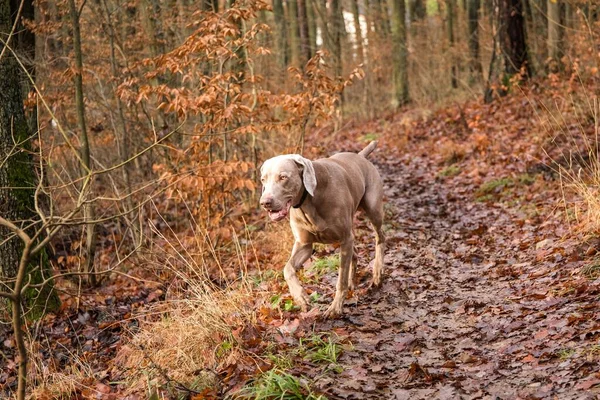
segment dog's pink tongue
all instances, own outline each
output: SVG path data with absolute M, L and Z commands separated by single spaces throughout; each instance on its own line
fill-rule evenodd
M 270 218 L 274 221 L 278 221 L 284 218 L 287 214 L 287 210 L 284 208 L 276 212 L 269 212 L 269 214 Z
M 269 214 L 270 218 L 274 221 L 279 221 L 283 219 L 288 215 L 291 204 L 291 200 L 287 202 L 287 203 L 281 210 L 274 212 L 269 212 Z

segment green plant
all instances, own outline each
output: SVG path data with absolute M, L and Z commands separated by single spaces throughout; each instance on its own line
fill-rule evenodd
M 299 307 L 294 305 L 294 304 L 293 300 L 289 299 L 286 299 L 285 303 L 284 301 L 284 310 L 287 311 L 292 311 L 295 309 L 299 309 Z
M 378 135 L 374 133 L 365 133 L 360 139 L 361 141 L 366 142 L 370 142 L 378 139 Z
M 335 272 L 339 267 L 339 255 L 337 254 L 324 257 L 317 260 L 313 263 L 310 269 L 313 274 L 318 277 L 322 276 L 327 273 Z
M 522 173 L 524 174 L 520 174 L 517 179 L 520 184 L 527 185 L 532 185 L 535 181 L 536 180 L 535 176 L 533 176 L 527 173 Z
M 456 165 L 450 165 L 445 168 L 441 171 L 439 172 L 438 176 L 443 177 L 452 177 L 457 175 L 461 172 L 460 168 Z
M 274 368 L 262 374 L 250 384 L 243 388 L 238 394 L 238 396 L 245 399 L 264 400 L 326 400 L 326 396 L 315 394 L 303 378 L 298 378 L 280 369 Z
M 249 277 L 252 284 L 256 287 L 260 285 L 262 283 L 268 281 L 273 281 L 278 279 L 280 274 L 281 273 L 277 271 L 272 269 L 268 269 L 255 274 L 254 274 Z
M 583 352 L 588 355 L 588 356 L 593 358 L 599 356 L 600 356 L 600 344 L 596 344 L 585 348 Z
M 217 347 L 216 352 L 217 357 L 221 358 L 228 353 L 233 349 L 233 344 L 229 341 L 224 341 Z
M 581 274 L 587 278 L 591 280 L 594 280 L 600 277 L 600 259 L 596 258 L 591 263 L 584 266 L 581 271 Z
M 483 183 L 477 191 L 478 195 L 485 195 L 500 192 L 506 188 L 514 185 L 514 181 L 510 178 L 506 177 L 504 178 L 494 179 Z
M 268 355 L 267 353 L 267 358 L 276 368 L 283 369 L 288 369 L 292 368 L 293 364 L 292 359 L 289 354 L 285 354 L 269 353 Z
M 282 299 L 281 295 L 280 294 L 276 294 L 272 296 L 271 296 L 270 300 L 271 308 L 276 309 L 278 309 L 280 306 Z
M 337 364 L 338 358 L 342 352 L 342 348 L 337 338 L 329 334 L 325 338 L 320 335 L 316 334 L 306 339 L 302 339 L 300 343 L 305 349 L 305 354 L 304 358 L 317 363 Z
M 564 348 L 556 351 L 556 353 L 557 357 L 561 360 L 565 360 L 571 358 L 576 352 L 576 350 L 574 349 Z

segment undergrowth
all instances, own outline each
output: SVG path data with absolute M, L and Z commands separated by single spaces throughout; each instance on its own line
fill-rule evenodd
M 298 378 L 285 371 L 278 369 L 272 369 L 260 375 L 256 380 L 255 380 L 241 390 L 238 396 L 243 399 L 268 400 L 324 400 L 328 399 L 324 395 L 316 394 L 310 387 L 306 379 L 302 377 Z

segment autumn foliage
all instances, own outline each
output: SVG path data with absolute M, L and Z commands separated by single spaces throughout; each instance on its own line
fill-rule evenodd
M 503 70 L 498 9 L 485 4 L 477 6 L 480 50 L 478 68 L 470 52 L 467 9 L 453 2 L 407 2 L 408 72 L 411 103 L 400 109 L 392 107 L 393 34 L 387 2 L 355 2 L 357 19 L 346 23 L 347 32 L 336 32 L 337 11 L 353 8 L 350 2 L 327 2 L 240 0 L 226 2 L 96 1 L 77 4 L 82 33 L 83 71 L 75 67 L 73 28 L 68 1 L 36 1 L 39 15 L 23 18 L 22 25 L 39 39 L 36 55 L 24 67 L 35 65 L 35 88 L 30 86 L 24 107 L 37 126 L 30 151 L 40 183 L 36 189 L 40 219 L 26 223 L 32 231 L 50 221 L 58 228 L 47 244 L 51 275 L 42 278 L 55 282 L 62 306 L 36 322 L 25 307 L 23 330 L 29 356 L 27 394 L 33 399 L 244 398 L 274 399 L 286 394 L 300 398 L 449 398 L 505 395 L 511 398 L 557 398 L 597 392 L 600 379 L 599 329 L 600 225 L 597 94 L 600 89 L 597 44 L 600 22 L 591 2 L 569 1 L 561 59 L 548 57 L 542 2 L 527 12 L 529 64 L 510 77 Z M 365 221 L 357 220 L 358 289 L 348 297 L 345 318 L 324 322 L 318 311 L 333 295 L 337 264 L 336 245 L 317 246 L 302 275 L 314 309 L 302 314 L 294 304 L 280 275 L 294 239 L 287 224 L 268 223 L 257 206 L 260 163 L 276 154 L 301 153 L 310 158 L 358 150 L 371 140 L 380 141 L 374 160 L 384 179 L 388 271 L 381 291 L 367 289 L 372 248 Z M 19 352 L 14 333 L 7 324 L 0 325 L 0 396 L 14 396 L 18 380 Z M 90 140 L 91 169 L 81 167 L 81 138 L 72 79 L 81 71 Z M 301 55 L 292 48 L 294 29 L 273 17 L 281 5 L 287 23 L 295 17 L 310 44 Z M 96 211 L 97 254 L 87 250 L 84 229 L 89 223 L 81 210 L 91 204 Z M 99 284 L 94 287 L 83 267 L 92 258 Z M 38 229 L 40 239 L 52 230 Z M 484 88 L 492 101 L 484 105 Z M 456 20 L 449 24 L 451 6 Z

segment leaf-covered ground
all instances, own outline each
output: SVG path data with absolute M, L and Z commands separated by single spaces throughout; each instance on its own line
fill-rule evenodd
M 545 155 L 564 152 L 567 145 L 549 145 L 534 128 L 526 132 L 527 121 L 535 121 L 534 109 L 524 99 L 512 98 L 500 106 L 471 105 L 462 110 L 446 110 L 428 122 L 412 124 L 407 141 L 388 133 L 375 158 L 386 184 L 388 241 L 385 281 L 381 289 L 367 292 L 369 272 L 363 272 L 363 284 L 345 306 L 346 316 L 336 321 L 317 322 L 311 329 L 318 332 L 335 332 L 346 346 L 337 373 L 325 373 L 308 365 L 300 369 L 330 398 L 365 399 L 556 399 L 596 399 L 600 394 L 600 273 L 595 255 L 600 249 L 594 235 L 584 235 L 570 229 L 564 204 L 567 195 L 560 190 L 559 176 L 540 159 Z M 363 271 L 374 254 L 367 226 L 360 230 L 361 242 L 370 244 L 361 250 Z M 398 116 L 369 128 L 393 133 L 401 131 Z M 318 288 L 333 292 L 334 274 Z
M 549 97 L 547 93 L 535 94 L 535 87 L 529 94 L 511 96 L 484 107 L 477 101 L 430 114 L 411 111 L 347 127 L 325 144 L 320 137 L 310 139 L 321 156 L 343 149 L 357 150 L 375 137 L 380 139 L 379 148 L 372 156 L 385 182 L 387 247 L 384 283 L 380 289 L 368 290 L 369 264 L 374 255 L 373 237 L 366 223 L 357 217 L 357 248 L 359 255 L 358 289 L 346 300 L 344 317 L 330 321 L 320 319 L 316 308 L 305 315 L 294 309 L 281 276 L 264 274 L 256 280 L 255 303 L 247 305 L 257 313 L 252 325 L 231 326 L 233 341 L 214 350 L 225 359 L 213 372 L 215 387 L 191 388 L 194 378 L 170 383 L 170 389 L 159 391 L 166 398 L 221 398 L 235 394 L 263 370 L 287 371 L 300 379 L 305 394 L 309 389 L 330 399 L 589 399 L 600 397 L 600 238 L 570 221 L 572 193 L 565 192 L 558 175 L 549 167 L 582 139 L 561 140 L 547 131 L 548 118 L 536 116 L 543 107 L 535 100 Z M 94 292 L 84 291 L 78 303 L 72 297 L 59 312 L 31 328 L 38 341 L 30 345 L 33 364 L 68 375 L 78 365 L 80 377 L 65 379 L 66 392 L 73 398 L 137 399 L 146 397 L 151 384 L 133 390 L 128 380 L 134 372 L 114 360 L 139 328 L 137 316 L 152 315 L 147 306 L 162 301 L 170 286 L 140 269 L 135 281 L 119 275 Z M 333 247 L 321 247 L 306 266 L 303 279 L 317 306 L 324 308 L 333 298 L 336 276 Z M 3 358 L 7 361 L 0 371 L 1 395 L 14 390 L 16 369 L 14 343 L 8 326 L 0 326 Z M 144 370 L 154 369 L 153 387 L 167 383 L 174 372 L 160 367 L 154 353 L 140 358 Z M 279 272 L 286 254 L 265 242 L 257 246 L 260 260 Z M 593 120 L 581 123 L 562 110 L 565 125 L 554 130 L 593 133 Z M 32 371 L 31 381 L 44 382 L 45 370 Z
M 338 376 L 315 377 L 319 385 L 333 398 L 395 398 L 400 399 L 475 398 L 596 398 L 600 392 L 600 365 L 599 283 L 572 276 L 568 255 L 558 257 L 563 263 L 545 262 L 539 258 L 560 227 L 541 218 L 527 219 L 517 209 L 476 201 L 469 192 L 457 190 L 451 180 L 437 179 L 435 166 L 428 158 L 409 154 L 396 162 L 382 165 L 391 212 L 388 235 L 387 278 L 381 289 L 367 294 L 358 294 L 355 304 L 347 306 L 345 319 L 317 324 L 317 331 L 335 331 L 353 345 L 339 360 L 344 371 Z

